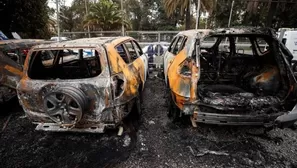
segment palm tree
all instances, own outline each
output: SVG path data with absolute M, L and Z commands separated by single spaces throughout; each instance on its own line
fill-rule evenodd
M 183 17 L 185 13 L 185 27 L 186 29 L 190 29 L 191 21 L 191 7 L 192 1 L 190 0 L 163 0 L 165 10 L 168 16 L 171 16 L 177 12 L 178 12 L 177 9 L 180 9 L 180 12 Z M 201 0 L 201 8 L 211 13 L 214 6 L 214 1 L 212 0 Z M 197 5 L 197 0 L 194 0 L 193 3 Z
M 101 0 L 97 3 L 91 4 L 89 11 L 84 21 L 86 27 L 88 25 L 94 30 L 116 30 L 120 28 L 123 22 L 126 27 L 127 27 L 129 26 L 128 22 L 122 17 L 124 16 L 121 12 L 116 4 L 108 0 Z
M 251 14 L 249 15 L 253 15 L 257 13 L 258 6 L 260 2 L 265 3 L 267 3 L 267 9 L 268 7 L 267 12 L 268 10 L 266 24 L 267 27 L 271 27 L 272 25 L 273 18 L 275 15 L 278 8 L 279 0 L 271 1 L 273 0 L 252 0 L 254 1 L 249 1 L 247 8 L 247 11 Z M 287 3 L 283 1 L 282 3 Z M 291 1 L 287 1 L 290 3 L 291 3 Z

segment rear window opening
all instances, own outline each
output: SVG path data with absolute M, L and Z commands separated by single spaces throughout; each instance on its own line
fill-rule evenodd
M 279 55 L 281 48 L 276 48 L 276 41 L 266 36 L 247 35 L 247 36 L 233 36 L 215 36 L 216 42 L 210 43 L 207 41 L 201 44 L 201 54 L 200 61 L 201 75 L 198 84 L 198 94 L 201 101 L 204 104 L 210 109 L 214 109 L 224 113 L 228 110 L 228 113 L 238 113 L 243 112 L 258 113 L 276 113 L 284 110 L 284 106 L 280 103 L 284 100 L 289 92 L 289 84 L 287 76 L 280 74 L 286 71 L 283 66 L 279 66 L 284 64 L 281 56 Z M 221 109 L 226 109 L 222 111 Z
M 52 80 L 57 79 L 76 79 L 91 78 L 100 75 L 102 71 L 101 66 L 100 59 L 100 55 L 95 49 L 83 48 L 67 48 L 69 49 L 47 50 L 42 50 L 34 51 L 31 55 L 30 64 L 28 72 L 28 76 L 32 79 Z

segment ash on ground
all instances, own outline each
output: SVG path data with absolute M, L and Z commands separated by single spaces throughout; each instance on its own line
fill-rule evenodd
M 179 123 L 172 123 L 167 116 L 167 109 L 165 95 L 165 87 L 162 80 L 151 75 L 151 78 L 147 81 L 144 93 L 143 110 L 141 123 L 134 125 L 136 129 L 127 129 L 121 137 L 117 136 L 117 130 L 108 131 L 104 134 L 64 133 L 39 132 L 34 130 L 35 126 L 25 117 L 21 107 L 18 105 L 17 100 L 12 100 L 4 105 L 1 105 L 0 122 L 0 130 L 6 125 L 0 135 L 0 159 L 1 167 L 73 167 L 149 167 L 222 167 L 297 167 L 297 130 L 289 128 L 283 129 L 274 129 L 264 134 L 263 128 L 247 127 L 221 126 L 198 124 L 198 128 L 192 128 L 191 124 Z

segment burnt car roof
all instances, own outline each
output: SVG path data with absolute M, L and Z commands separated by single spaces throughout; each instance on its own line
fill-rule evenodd
M 40 39 L 11 39 L 9 40 L 2 40 L 0 41 L 0 45 L 4 44 L 15 43 L 19 43 L 34 42 L 42 42 L 46 40 Z
M 194 36 L 198 34 L 196 33 L 200 33 L 200 36 L 213 35 L 261 35 L 272 36 L 275 34 L 276 34 L 274 30 L 270 28 L 263 28 L 245 27 L 238 27 L 234 28 L 221 28 L 213 30 L 209 29 L 200 29 L 194 30 L 196 29 L 191 30 L 183 31 L 177 34 L 181 35 L 190 36 Z
M 34 47 L 35 49 L 42 48 L 55 48 L 72 47 L 95 47 L 99 45 L 103 45 L 107 43 L 112 43 L 118 40 L 120 41 L 124 41 L 132 38 L 133 37 L 124 36 L 120 36 L 118 37 L 101 37 L 89 38 L 85 38 L 73 40 L 65 41 L 61 42 L 57 42 L 49 44 L 42 44 L 35 47 Z
M 6 40 L 0 41 L 0 49 L 2 50 L 6 50 L 15 49 L 23 47 L 31 47 L 33 45 L 37 45 L 42 44 L 53 43 L 50 41 L 46 41 L 42 39 L 14 39 L 10 40 Z

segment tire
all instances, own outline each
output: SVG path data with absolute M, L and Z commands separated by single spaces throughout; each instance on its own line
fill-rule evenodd
M 294 62 L 292 68 L 293 72 L 297 72 L 297 62 Z
M 139 93 L 137 97 L 136 96 L 135 101 L 133 109 L 135 111 L 135 115 L 138 115 L 140 117 L 142 115 L 142 111 L 141 104 L 143 101 L 142 93 Z
M 173 100 L 171 95 L 170 92 L 171 92 L 169 88 L 167 90 L 168 97 L 167 95 L 168 108 L 168 112 L 167 114 L 171 121 L 173 122 L 177 122 L 181 120 L 181 111 L 177 106 Z
M 146 80 L 148 80 L 150 76 L 149 71 L 148 69 L 146 75 Z
M 54 123 L 60 123 L 65 124 L 70 126 L 74 126 L 75 125 L 81 120 L 85 110 L 88 106 L 88 101 L 87 97 L 83 91 L 77 88 L 71 87 L 63 87 L 59 88 L 55 91 L 48 93 L 44 98 L 44 110 L 48 117 L 52 119 Z M 74 111 L 69 109 L 75 109 Z M 64 111 L 62 110 L 60 109 L 64 109 Z
M 126 125 L 131 130 L 137 131 L 142 121 L 141 120 L 142 111 L 141 106 L 139 93 L 138 96 L 134 98 L 134 103 L 133 107 L 130 112 L 123 120 L 124 125 Z

